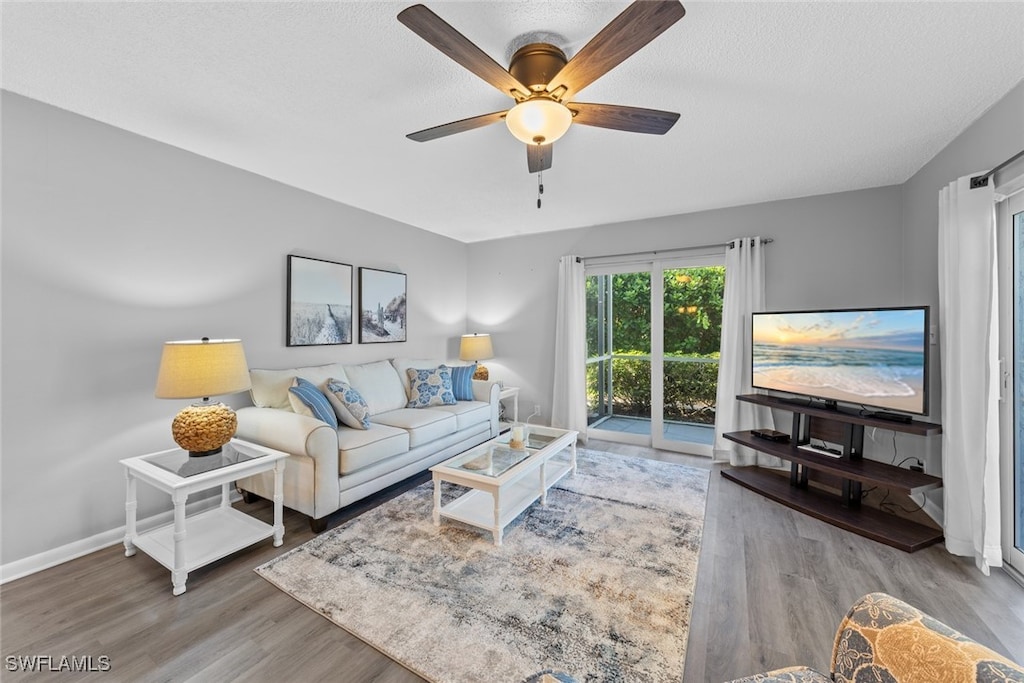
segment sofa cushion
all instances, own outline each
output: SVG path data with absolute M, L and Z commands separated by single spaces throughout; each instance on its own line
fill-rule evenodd
M 455 415 L 457 422 L 457 430 L 462 430 L 473 425 L 487 422 L 490 418 L 490 404 L 479 401 L 459 401 L 453 405 L 436 406 L 430 410 L 444 411 Z
M 453 393 L 457 401 L 470 401 L 474 400 L 472 379 L 477 367 L 476 363 L 468 366 L 450 366 L 450 370 L 452 377 Z
M 396 370 L 389 361 L 379 361 L 358 365 L 351 365 L 345 366 L 345 375 L 348 379 L 348 383 L 360 393 L 367 404 L 372 416 L 392 410 L 404 408 L 408 400 L 405 390 Z
M 327 398 L 316 385 L 301 377 L 297 377 L 289 389 L 289 397 L 293 412 L 304 414 L 314 417 L 337 429 L 339 425 L 338 420 L 333 408 Z
M 418 369 L 410 368 L 405 370 L 410 382 L 409 402 L 406 407 L 411 408 L 424 408 L 434 406 L 455 404 L 456 400 L 452 390 L 452 383 L 450 371 L 444 364 L 438 367 Z
M 303 377 L 319 387 L 330 377 L 345 381 L 349 381 L 341 363 L 278 370 L 256 369 L 249 369 L 251 383 L 250 396 L 255 406 L 291 410 L 289 391 L 295 377 Z
M 409 445 L 411 449 L 457 431 L 457 420 L 455 415 L 438 409 L 429 408 L 427 409 L 401 409 L 391 411 L 371 417 L 371 423 L 380 424 L 407 430 L 409 437 Z
M 367 429 L 369 425 L 369 408 L 359 392 L 346 382 L 331 378 L 327 381 L 324 393 L 341 423 L 355 429 Z
M 381 424 L 371 424 L 367 430 L 359 430 L 342 427 L 338 429 L 339 455 L 339 474 L 344 475 L 374 464 L 388 458 L 407 452 L 410 448 L 409 434 L 406 430 Z

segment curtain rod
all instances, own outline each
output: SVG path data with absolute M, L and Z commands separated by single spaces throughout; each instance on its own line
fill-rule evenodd
M 652 257 L 660 255 L 672 254 L 678 252 L 713 248 L 717 247 L 724 248 L 734 248 L 733 242 L 700 245 L 676 248 L 667 250 L 650 250 L 646 251 L 607 255 L 603 256 L 577 257 L 577 262 L 583 262 L 588 258 L 592 259 L 613 258 L 622 258 L 651 255 Z M 766 244 L 774 242 L 774 238 L 761 238 L 761 244 Z
M 975 189 L 988 186 L 989 182 L 989 178 L 1018 159 L 1024 156 L 1024 149 L 986 173 L 970 178 L 970 189 Z

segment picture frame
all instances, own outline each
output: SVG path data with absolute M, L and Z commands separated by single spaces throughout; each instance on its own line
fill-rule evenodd
M 402 342 L 407 341 L 407 276 L 403 273 L 360 267 L 359 272 L 360 306 L 359 329 L 359 344 Z
M 353 265 L 296 255 L 288 255 L 287 260 L 286 334 L 286 347 L 351 344 L 353 336 Z

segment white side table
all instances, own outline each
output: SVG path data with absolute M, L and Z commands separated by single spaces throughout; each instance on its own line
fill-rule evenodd
M 127 478 L 125 555 L 129 557 L 141 549 L 171 571 L 174 596 L 186 592 L 187 573 L 273 535 L 275 548 L 282 545 L 284 532 L 282 517 L 282 476 L 288 454 L 233 438 L 218 455 L 190 457 L 187 451 L 177 448 L 121 460 Z M 272 526 L 231 507 L 229 501 L 231 483 L 238 479 L 271 470 L 275 473 L 274 498 L 274 522 Z M 139 479 L 171 495 L 174 505 L 174 522 L 137 534 L 137 507 L 136 488 Z M 186 518 L 185 508 L 188 495 L 221 486 L 221 498 L 219 507 Z
M 518 400 L 520 388 L 516 387 L 503 387 L 499 394 L 499 400 L 513 399 L 513 422 L 518 422 Z

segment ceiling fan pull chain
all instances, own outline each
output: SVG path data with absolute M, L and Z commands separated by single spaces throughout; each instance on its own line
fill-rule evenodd
M 542 206 L 541 194 L 542 196 L 544 192 L 543 180 L 542 178 L 543 174 L 542 171 L 538 173 L 538 190 L 537 207 L 539 210 Z

